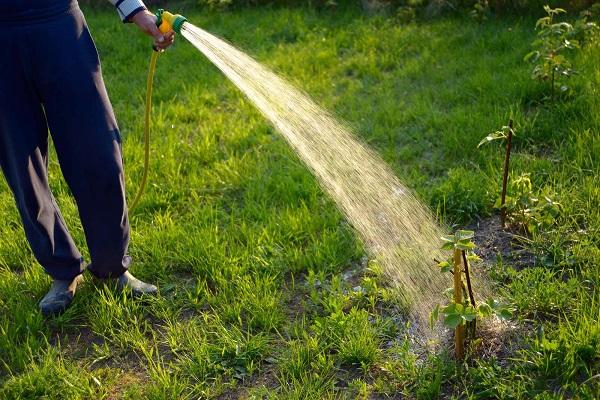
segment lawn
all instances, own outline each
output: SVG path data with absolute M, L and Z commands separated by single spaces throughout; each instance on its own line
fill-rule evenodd
M 155 85 L 150 182 L 139 207 L 131 214 L 133 273 L 160 286 L 161 294 L 154 299 L 134 299 L 87 275 L 71 308 L 62 316 L 44 320 L 36 307 L 51 282 L 30 253 L 8 186 L 0 181 L 0 399 L 64 399 L 284 398 L 289 399 L 350 398 L 592 398 L 600 396 L 600 174 L 600 46 L 585 47 L 574 60 L 579 72 L 568 82 L 573 91 L 552 103 L 543 100 L 545 85 L 530 78 L 531 66 L 522 60 L 534 38 L 535 17 L 505 17 L 480 24 L 466 17 L 445 17 L 408 24 L 386 16 L 367 17 L 356 7 L 333 10 L 262 8 L 206 14 L 189 8 L 180 10 L 191 22 L 234 43 L 311 95 L 319 103 L 346 121 L 448 225 L 476 227 L 498 217 L 493 205 L 501 185 L 502 149 L 494 145 L 476 149 L 481 138 L 514 118 L 517 128 L 510 176 L 529 172 L 535 192 L 545 191 L 562 205 L 555 223 L 521 239 L 531 261 L 523 266 L 504 254 L 477 268 L 485 268 L 495 291 L 516 310 L 512 322 L 484 332 L 482 351 L 464 362 L 455 362 L 445 341 L 431 352 L 404 322 L 396 291 L 371 262 L 356 234 L 302 163 L 253 107 L 195 48 L 181 40 L 159 58 Z M 120 24 L 115 12 L 90 10 L 86 15 L 102 60 L 105 80 L 121 128 L 129 197 L 134 195 L 142 175 L 143 96 L 151 43 L 132 27 Z M 75 206 L 54 155 L 50 162 L 50 183 L 74 238 L 87 258 L 85 241 Z

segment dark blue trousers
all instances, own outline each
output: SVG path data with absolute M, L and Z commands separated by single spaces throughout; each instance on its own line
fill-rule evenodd
M 102 278 L 118 276 L 126 270 L 130 262 L 127 252 L 129 231 L 119 130 L 104 85 L 98 55 L 82 14 L 76 4 L 66 11 L 42 18 L 3 25 L 3 42 L 0 60 L 0 166 L 13 193 L 26 235 L 37 260 L 54 279 L 71 279 L 84 271 L 85 264 L 68 231 L 48 184 L 48 131 L 52 138 L 63 175 L 76 201 L 91 258 L 90 272 Z

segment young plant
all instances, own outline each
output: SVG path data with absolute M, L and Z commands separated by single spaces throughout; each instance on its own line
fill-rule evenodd
M 598 38 L 598 33 L 600 32 L 600 28 L 596 22 L 592 20 L 600 20 L 600 3 L 595 3 L 590 9 L 582 11 L 579 18 L 574 22 L 574 36 L 579 42 L 582 47 L 587 43 L 596 41 Z
M 481 140 L 477 147 L 478 148 L 487 143 L 498 140 L 505 142 L 505 158 L 503 172 L 502 190 L 500 199 L 496 203 L 498 204 L 497 208 L 500 208 L 500 219 L 502 228 L 506 228 L 506 197 L 508 178 L 512 138 L 515 135 L 513 127 L 513 120 L 510 118 L 508 126 L 504 126 L 499 130 L 491 133 Z
M 481 23 L 487 20 L 490 13 L 490 8 L 488 0 L 477 0 L 472 9 L 469 13 L 470 17 L 477 21 Z
M 553 9 L 545 4 L 544 9 L 548 15 L 539 19 L 536 24 L 536 30 L 539 30 L 537 39 L 532 42 L 532 46 L 536 49 L 526 55 L 523 60 L 533 62 L 532 78 L 545 81 L 550 80 L 550 96 L 551 102 L 554 102 L 556 83 L 563 78 L 568 78 L 576 72 L 572 66 L 571 62 L 568 58 L 568 53 L 580 48 L 580 41 L 578 38 L 585 34 L 585 31 L 597 28 L 594 23 L 585 22 L 576 24 L 577 28 L 576 30 L 572 24 L 565 22 L 555 22 L 555 17 L 560 14 L 566 12 L 564 9 L 558 8 Z M 560 91 L 565 92 L 569 90 L 568 86 L 563 82 L 560 86 Z
M 554 224 L 561 210 L 561 205 L 552 198 L 548 190 L 536 193 L 534 192 L 529 173 L 524 173 L 514 179 L 511 185 L 511 192 L 513 195 L 508 197 L 505 206 L 509 216 L 510 222 L 528 234 L 533 234 L 541 230 L 546 229 Z
M 453 255 L 448 260 L 437 263 L 441 273 L 452 272 L 454 286 L 448 291 L 452 293 L 452 298 L 444 306 L 436 305 L 430 315 L 430 323 L 432 330 L 437 320 L 442 319 L 444 326 L 455 330 L 455 354 L 458 359 L 463 358 L 465 341 L 475 340 L 476 334 L 476 319 L 496 315 L 502 319 L 511 318 L 512 314 L 511 310 L 494 299 L 490 299 L 477 305 L 475 300 L 468 260 L 479 260 L 478 256 L 473 253 L 473 249 L 476 247 L 472 240 L 474 231 L 460 230 L 451 235 L 442 236 L 443 243 L 442 250 L 453 250 Z M 465 337 L 465 327 L 467 331 L 467 337 Z M 464 277 L 466 285 L 462 282 Z

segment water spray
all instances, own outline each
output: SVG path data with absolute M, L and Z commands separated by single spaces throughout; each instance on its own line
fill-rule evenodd
M 160 10 L 157 14 L 157 25 L 162 33 L 174 31 L 184 37 L 217 67 L 258 109 L 283 137 L 316 178 L 360 236 L 370 255 L 378 263 L 389 282 L 399 288 L 404 305 L 409 307 L 411 320 L 415 321 L 420 333 L 424 334 L 430 309 L 439 301 L 446 282 L 431 264 L 433 257 L 444 258 L 438 247 L 443 232 L 430 212 L 398 178 L 381 157 L 355 136 L 350 129 L 313 101 L 310 97 L 246 54 L 227 42 L 188 22 L 185 17 Z M 149 156 L 149 132 L 151 105 L 152 83 L 158 51 L 153 51 L 148 75 L 144 130 L 145 150 L 144 173 L 139 191 L 132 203 L 132 209 L 137 205 L 147 180 Z

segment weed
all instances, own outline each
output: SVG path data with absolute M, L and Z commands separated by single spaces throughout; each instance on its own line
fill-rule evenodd
M 511 186 L 511 196 L 507 196 L 505 207 L 511 223 L 519 229 L 529 234 L 534 234 L 547 229 L 555 224 L 561 211 L 561 204 L 553 200 L 550 189 L 534 192 L 529 173 L 525 173 L 513 179 Z M 501 207 L 501 205 L 497 202 L 494 207 Z

